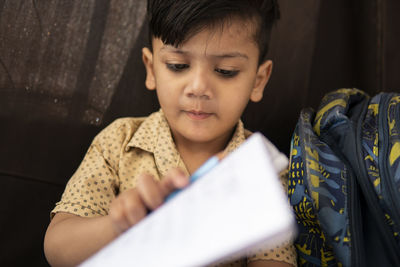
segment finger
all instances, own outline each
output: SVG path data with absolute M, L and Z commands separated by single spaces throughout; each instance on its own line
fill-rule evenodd
M 119 234 L 123 232 L 138 222 L 146 216 L 146 209 L 138 196 L 137 190 L 131 189 L 126 191 L 117 197 L 111 204 L 109 213 L 115 230 Z
M 228 152 L 222 151 L 218 153 L 214 156 L 218 157 L 219 161 L 220 161 L 224 158 L 226 157 L 227 153 Z
M 123 212 L 127 222 L 128 222 L 128 227 L 130 227 L 134 225 L 144 218 L 147 214 L 147 210 L 145 205 L 141 198 L 139 193 L 137 189 L 133 189 L 129 191 L 129 192 L 123 199 Z
M 118 235 L 125 231 L 125 230 L 129 228 L 129 223 L 123 208 L 122 201 L 119 199 L 115 199 L 112 203 L 110 207 L 110 211 L 109 213 L 112 223 L 113 227 L 115 231 Z
M 189 184 L 189 176 L 185 175 L 183 171 L 179 169 L 171 169 L 167 174 L 161 181 L 160 183 L 160 187 L 162 194 L 163 199 L 177 189 L 181 189 Z
M 147 174 L 143 174 L 138 177 L 137 188 L 140 197 L 144 204 L 149 210 L 153 210 L 160 206 L 163 203 L 164 199 L 163 193 L 160 188 L 160 184 L 155 180 L 153 176 Z

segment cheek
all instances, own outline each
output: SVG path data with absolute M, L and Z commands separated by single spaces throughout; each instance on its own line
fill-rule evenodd
M 250 98 L 251 93 L 252 91 L 252 87 L 250 81 L 246 80 L 232 83 L 230 86 L 225 86 L 224 90 L 222 91 L 221 100 L 229 107 L 234 110 L 237 109 L 244 108 L 247 104 Z
M 162 108 L 163 107 L 164 107 L 172 104 L 174 99 L 175 99 L 174 94 L 176 94 L 176 90 L 174 90 L 175 87 L 172 81 L 166 77 L 165 73 L 159 72 L 155 74 L 157 78 L 156 81 L 156 89 L 159 102 Z
M 175 104 L 176 97 L 174 97 L 173 92 L 173 90 L 169 90 L 169 88 L 167 88 L 159 86 L 156 90 L 157 91 L 157 95 L 159 102 L 159 103 L 163 109 L 170 107 Z
M 224 97 L 223 98 L 223 105 L 220 107 L 225 110 L 224 111 L 225 116 L 230 118 L 233 120 L 239 119 L 247 104 L 249 100 L 249 93 L 245 91 L 242 91 L 242 92 L 234 94 L 228 94 Z

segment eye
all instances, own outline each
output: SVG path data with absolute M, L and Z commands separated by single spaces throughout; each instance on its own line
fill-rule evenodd
M 166 63 L 167 68 L 172 71 L 177 72 L 183 71 L 184 70 L 188 68 L 190 66 L 187 64 L 176 64 Z
M 240 72 L 236 70 L 230 70 L 220 69 L 218 68 L 214 70 L 216 71 L 216 72 L 222 76 L 227 78 L 231 78 L 235 76 Z

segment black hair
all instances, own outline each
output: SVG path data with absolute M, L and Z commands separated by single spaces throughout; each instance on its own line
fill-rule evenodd
M 152 38 L 160 38 L 166 44 L 177 47 L 203 29 L 210 26 L 221 25 L 228 20 L 234 18 L 238 18 L 249 21 L 255 22 L 256 28 L 254 38 L 259 48 L 259 65 L 264 61 L 267 53 L 271 30 L 274 23 L 280 16 L 277 0 L 148 0 L 147 11 L 147 16 L 149 23 L 149 30 L 150 46 L 152 42 Z

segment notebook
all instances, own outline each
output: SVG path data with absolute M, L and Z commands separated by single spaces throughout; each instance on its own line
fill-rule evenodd
M 160 207 L 80 265 L 85 267 L 94 266 L 149 266 L 153 267 L 164 266 L 182 267 L 193 266 L 205 266 L 230 256 L 230 255 L 245 256 L 248 251 L 260 245 L 273 247 L 294 237 L 296 233 L 294 216 L 288 203 L 287 196 L 276 174 L 287 167 L 287 157 L 281 153 L 260 133 L 254 133 L 250 138 L 194 183 L 190 185 Z

